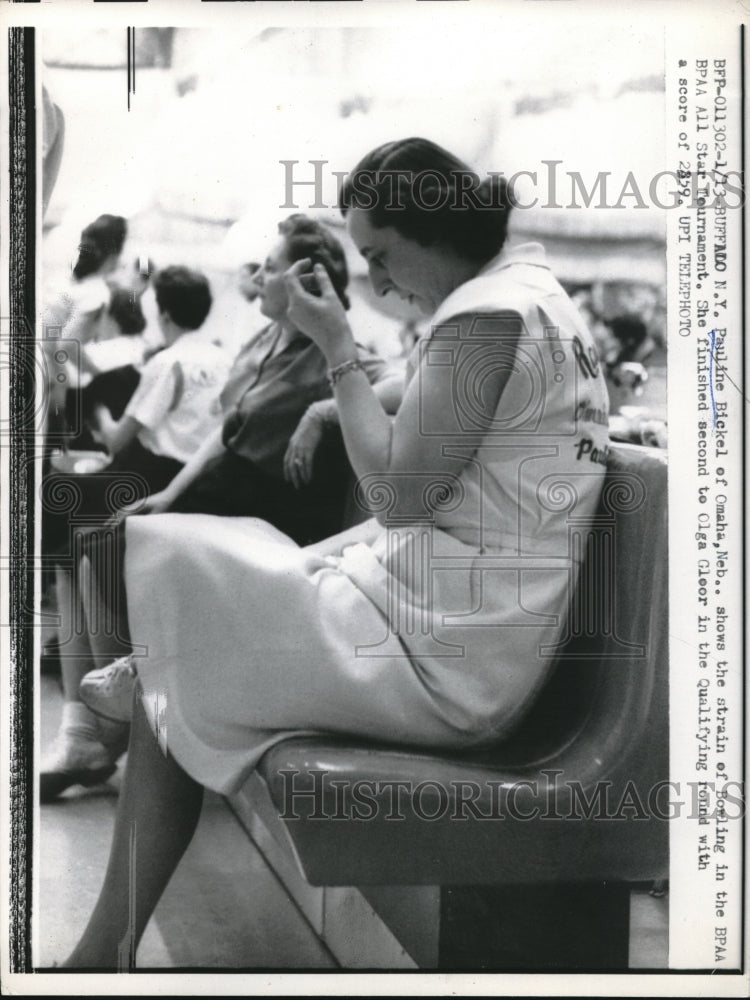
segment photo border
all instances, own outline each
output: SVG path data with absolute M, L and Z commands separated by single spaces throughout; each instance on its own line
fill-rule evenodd
M 9 644 L 12 661 L 10 723 L 10 972 L 31 973 L 31 929 L 33 870 L 34 790 L 34 674 L 35 652 L 34 604 L 36 591 L 34 502 L 35 486 L 35 433 L 33 423 L 23 418 L 35 396 L 33 356 L 34 329 L 28 326 L 28 317 L 36 315 L 37 253 L 35 28 L 7 28 L 9 65 L 9 188 L 10 222 L 8 246 L 9 267 L 8 434 L 10 438 L 8 490 L 4 492 L 8 506 L 3 515 L 10 529 L 7 565 L 9 570 L 8 597 L 10 611 Z M 742 208 L 742 316 L 747 319 L 746 219 L 747 204 Z M 682 973 L 666 969 L 661 972 L 633 971 L 617 975 L 670 977 L 677 988 L 678 978 L 709 977 L 700 970 Z M 741 23 L 742 67 L 742 166 L 746 167 L 745 122 L 745 25 Z M 745 870 L 742 888 L 742 940 L 747 937 Z M 747 413 L 745 409 L 742 427 L 742 468 L 746 474 L 746 444 Z M 747 724 L 747 681 L 743 674 L 743 732 Z M 746 559 L 742 571 L 742 595 L 746 606 Z M 743 338 L 742 369 L 747 373 L 747 346 Z M 746 860 L 746 826 L 743 818 L 743 866 Z M 746 664 L 747 632 L 743 632 L 743 660 Z M 745 552 L 747 526 L 742 522 L 742 545 Z M 743 951 L 742 978 L 746 982 L 746 956 Z M 730 969 L 717 974 L 722 979 L 734 975 Z M 355 974 L 342 970 L 341 977 L 348 978 Z M 431 4 L 421 3 L 426 15 Z M 743 475 L 742 497 L 747 500 Z M 528 975 L 525 979 L 545 978 Z M 569 973 L 574 977 L 589 974 Z

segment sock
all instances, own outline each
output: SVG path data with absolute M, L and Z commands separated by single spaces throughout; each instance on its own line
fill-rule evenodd
M 75 701 L 64 701 L 63 706 L 61 731 L 87 739 L 98 741 L 98 718 L 88 707 L 81 702 Z

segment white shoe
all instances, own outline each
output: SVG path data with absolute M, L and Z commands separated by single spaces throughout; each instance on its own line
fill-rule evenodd
M 130 722 L 132 715 L 133 697 L 137 675 L 130 656 L 124 656 L 102 668 L 90 672 L 84 676 L 79 687 L 79 698 L 93 712 L 113 722 Z
M 66 730 L 61 730 L 42 764 L 40 775 L 40 799 L 43 803 L 52 801 L 68 787 L 79 784 L 87 787 L 105 782 L 116 770 L 116 758 L 110 750 L 97 740 Z

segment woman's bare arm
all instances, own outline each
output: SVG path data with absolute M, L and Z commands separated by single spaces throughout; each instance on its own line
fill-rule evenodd
M 121 451 L 134 440 L 143 427 L 141 423 L 131 416 L 125 415 L 118 421 L 114 420 L 110 411 L 106 406 L 99 406 L 95 411 L 96 425 L 92 430 L 92 435 L 94 439 L 105 445 L 110 454 L 115 455 Z
M 407 390 L 394 420 L 385 411 L 363 372 L 353 368 L 335 383 L 334 393 L 348 455 L 357 476 L 399 477 L 398 490 L 403 512 L 421 501 L 422 485 L 414 474 L 422 472 L 457 474 L 472 455 L 469 449 L 462 456 L 446 455 L 444 445 L 458 436 L 478 442 L 491 425 L 503 390 L 512 371 L 521 326 L 518 315 L 507 313 L 497 317 L 496 330 L 490 317 L 483 317 L 481 336 L 476 331 L 476 317 L 468 314 L 450 319 L 456 337 L 436 343 L 434 361 L 426 354 Z M 294 265 L 288 273 L 290 313 L 296 324 L 318 343 L 332 368 L 357 359 L 356 346 L 345 315 L 323 269 L 315 270 L 323 293 L 320 297 L 309 295 L 301 286 Z

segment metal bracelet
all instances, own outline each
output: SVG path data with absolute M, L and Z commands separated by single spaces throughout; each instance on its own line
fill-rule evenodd
M 363 364 L 358 360 L 348 360 L 328 370 L 328 380 L 332 390 L 340 379 L 349 372 L 359 370 L 363 370 Z

